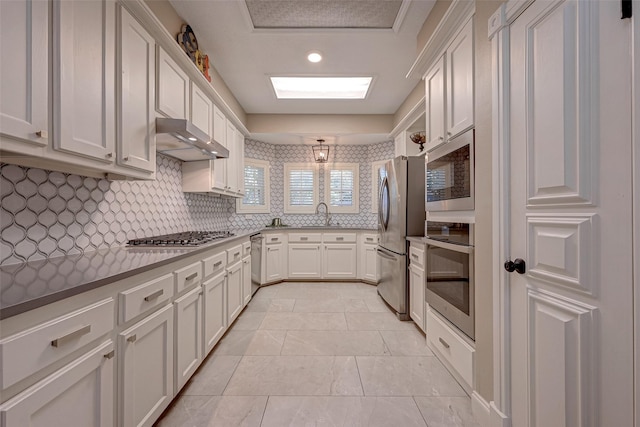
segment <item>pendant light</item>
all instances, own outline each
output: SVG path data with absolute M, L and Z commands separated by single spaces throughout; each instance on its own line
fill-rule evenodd
M 316 163 L 324 163 L 328 161 L 329 150 L 329 146 L 325 145 L 321 145 L 326 141 L 323 139 L 319 139 L 316 141 L 320 144 L 312 146 L 314 156 Z

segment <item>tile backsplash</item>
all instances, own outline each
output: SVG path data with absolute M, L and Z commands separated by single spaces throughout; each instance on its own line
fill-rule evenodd
M 0 266 L 124 245 L 128 239 L 191 230 L 222 230 L 228 227 L 230 211 L 234 209 L 231 200 L 210 195 L 183 193 L 181 189 L 181 162 L 158 154 L 156 181 L 110 181 L 0 163 Z
M 320 215 L 306 214 L 292 215 L 284 213 L 284 162 L 314 162 L 310 146 L 277 145 L 246 139 L 245 157 L 270 161 L 271 167 L 271 214 L 235 214 L 235 200 L 202 194 L 182 193 L 181 162 L 158 154 L 156 181 L 112 181 L 0 163 L 0 265 L 7 265 L 91 251 L 126 244 L 128 239 L 192 230 L 257 229 L 269 224 L 273 217 L 280 217 L 285 224 L 295 226 L 320 224 L 322 219 Z M 346 226 L 374 228 L 378 217 L 371 211 L 371 162 L 393 158 L 394 152 L 393 141 L 386 141 L 378 144 L 350 146 L 331 146 L 331 158 L 337 162 L 360 163 L 360 214 L 332 214 L 332 220 Z M 323 201 L 323 168 L 320 172 L 320 200 Z

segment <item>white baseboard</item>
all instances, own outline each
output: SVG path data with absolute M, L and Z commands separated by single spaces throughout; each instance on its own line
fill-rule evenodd
M 495 406 L 495 402 L 491 401 L 490 403 L 477 393 L 477 391 L 473 391 L 471 398 L 472 412 L 477 422 L 483 427 L 510 427 L 510 419 L 505 415 Z

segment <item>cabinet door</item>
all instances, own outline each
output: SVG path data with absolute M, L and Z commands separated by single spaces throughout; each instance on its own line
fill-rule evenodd
M 474 121 L 473 114 L 474 109 L 473 72 L 473 33 L 472 20 L 470 20 L 446 51 L 447 83 L 447 112 L 446 116 L 447 126 L 447 139 L 454 137 L 473 126 Z
M 0 98 L 0 133 L 40 145 L 47 145 L 48 117 L 48 75 L 47 71 L 48 57 L 48 36 L 49 32 L 48 3 L 36 0 L 24 0 L 20 1 L 0 1 L 0 8 Z
M 227 148 L 229 151 L 229 159 L 223 160 L 226 164 L 227 180 L 227 190 L 232 193 L 238 193 L 238 173 L 237 168 L 238 164 L 237 159 L 238 155 L 237 148 L 237 131 L 234 125 L 229 121 L 227 121 L 226 137 L 227 141 Z
M 87 1 L 66 1 L 58 0 L 53 3 L 54 47 L 53 61 L 54 67 L 53 85 L 55 149 L 80 155 L 109 163 L 113 162 L 115 146 L 115 63 L 115 2 L 111 0 Z
M 228 323 L 229 325 L 235 320 L 242 310 L 244 306 L 243 301 L 242 273 L 242 262 L 238 262 L 230 267 L 227 272 L 228 275 L 227 280 L 227 287 L 228 291 L 227 296 L 227 303 Z
M 151 426 L 172 400 L 174 388 L 174 328 L 173 305 L 169 304 L 164 308 L 147 317 L 119 335 L 118 340 L 119 358 L 119 404 L 121 420 L 118 424 L 127 427 L 135 426 L 140 427 Z
M 156 160 L 155 129 L 155 41 L 135 19 L 124 8 L 120 7 L 120 33 L 118 39 L 118 57 L 119 73 L 117 73 L 118 92 L 118 132 L 117 141 L 118 145 L 117 164 L 150 172 L 155 172 Z
M 203 312 L 204 334 L 204 358 L 210 352 L 225 332 L 227 327 L 226 294 L 226 272 L 221 273 L 203 284 L 203 304 L 204 308 Z
M 300 278 L 321 278 L 322 276 L 321 259 L 321 245 L 304 243 L 300 244 L 290 243 L 288 246 L 288 273 L 287 278 L 293 279 Z
M 283 268 L 284 262 L 283 243 L 273 244 L 266 245 L 265 265 L 265 282 L 271 282 L 283 279 Z
M 243 197 L 245 193 L 244 188 L 244 160 L 245 156 L 244 152 L 245 142 L 244 135 L 237 129 L 237 143 L 235 148 L 236 156 L 237 178 L 238 194 Z
M 404 132 L 402 132 L 394 138 L 395 152 L 395 156 L 405 156 L 406 154 L 406 147 L 405 136 Z
M 223 112 L 215 105 L 213 107 L 213 137 L 215 141 L 224 146 L 227 147 L 226 134 L 226 125 L 227 119 Z
M 157 83 L 158 87 L 157 94 L 157 111 L 167 117 L 177 119 L 188 119 L 189 79 L 186 74 L 174 60 L 160 47 L 158 50 L 158 78 Z
M 426 98 L 426 129 L 427 141 L 425 145 L 426 150 L 430 151 L 445 142 L 445 62 L 443 56 L 427 74 L 425 78 Z
M 190 119 L 193 124 L 211 137 L 213 136 L 213 103 L 209 97 L 195 84 L 192 81 L 191 85 L 190 110 Z
M 242 262 L 243 262 L 242 269 L 242 286 L 243 302 L 243 306 L 246 306 L 250 301 L 252 296 L 251 285 L 251 257 L 245 257 Z
M 363 254 L 362 258 L 363 268 L 363 279 L 369 281 L 376 283 L 378 282 L 377 262 L 376 247 L 377 246 L 365 244 L 363 247 Z
M 349 279 L 357 277 L 357 244 L 324 244 L 322 267 L 323 273 L 322 277 L 328 279 Z
M 424 312 L 425 304 L 425 289 L 424 270 L 412 265 L 409 268 L 410 275 L 409 279 L 410 297 L 410 316 L 419 327 L 421 330 L 425 331 L 425 310 Z
M 66 426 L 70 425 L 108 427 L 115 425 L 113 418 L 114 412 L 114 346 L 110 340 L 72 362 L 0 406 L 0 415 L 3 427 L 19 427 L 28 426 L 37 427 Z
M 201 300 L 202 290 L 200 286 L 182 297 L 176 300 L 174 304 L 176 333 L 175 336 L 175 362 L 176 366 L 175 373 L 175 395 L 179 392 L 198 367 L 202 361 L 202 302 Z

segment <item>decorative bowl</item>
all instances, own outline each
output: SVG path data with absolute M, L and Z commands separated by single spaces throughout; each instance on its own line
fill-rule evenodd
M 419 131 L 421 132 L 416 132 L 410 135 L 410 139 L 415 143 L 420 145 L 420 151 L 423 151 L 425 142 L 426 142 L 426 132 L 424 131 Z

